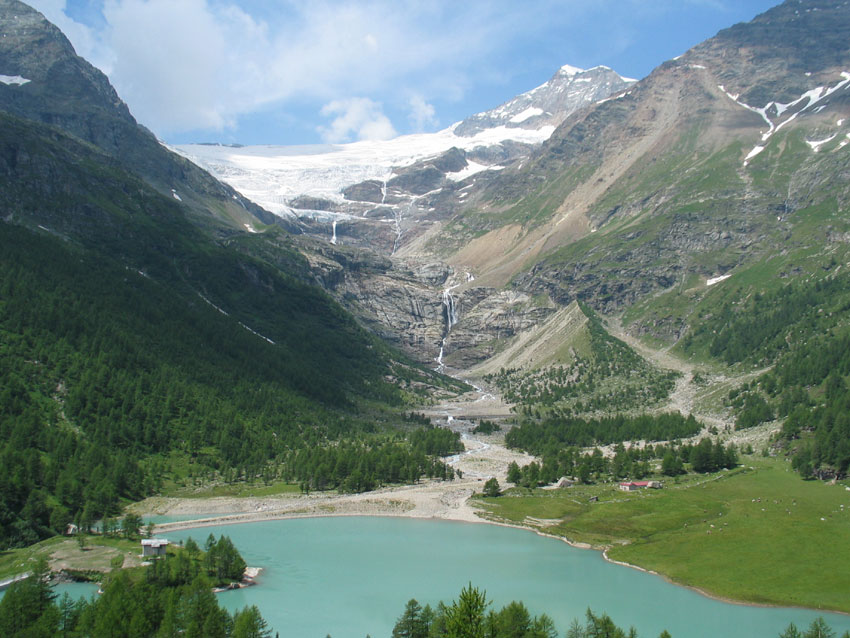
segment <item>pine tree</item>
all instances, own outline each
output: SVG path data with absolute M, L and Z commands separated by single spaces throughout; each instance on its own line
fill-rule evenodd
M 446 609 L 446 638 L 485 638 L 485 610 L 489 603 L 486 599 L 486 593 L 474 588 L 471 583 L 461 591 L 457 601 Z

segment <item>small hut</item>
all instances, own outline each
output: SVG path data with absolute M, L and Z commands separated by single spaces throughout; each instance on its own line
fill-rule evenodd
M 166 549 L 169 543 L 169 541 L 165 539 L 142 539 L 141 543 L 143 551 L 143 557 L 165 556 L 166 552 Z

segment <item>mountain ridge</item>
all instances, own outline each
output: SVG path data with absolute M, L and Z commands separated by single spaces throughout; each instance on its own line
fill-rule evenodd
M 13 114 L 59 128 L 86 142 L 93 144 L 117 159 L 126 169 L 139 175 L 158 191 L 181 201 L 197 218 L 217 227 L 231 228 L 275 223 L 276 218 L 181 157 L 167 151 L 150 131 L 139 125 L 102 72 L 76 54 L 69 40 L 40 13 L 18 0 L 0 0 L 0 30 L 5 35 L 0 40 L 0 73 L 30 80 L 23 84 L 0 83 L 0 109 Z

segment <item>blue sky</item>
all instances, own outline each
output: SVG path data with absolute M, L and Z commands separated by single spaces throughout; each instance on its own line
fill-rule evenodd
M 255 144 L 306 144 L 384 138 L 407 133 L 438 130 L 468 116 L 495 106 L 546 81 L 564 63 L 583 68 L 604 64 L 627 77 L 644 78 L 653 68 L 732 24 L 750 19 L 776 4 L 778 0 L 243 0 L 27 0 L 63 30 L 80 54 L 106 73 L 137 119 L 169 143 L 208 142 Z

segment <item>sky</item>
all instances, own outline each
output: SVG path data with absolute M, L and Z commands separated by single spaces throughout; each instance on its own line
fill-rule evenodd
M 488 110 L 546 81 L 565 63 L 584 69 L 604 64 L 626 77 L 641 79 L 659 65 L 732 24 L 749 20 L 776 4 L 776 0 L 25 0 L 63 30 L 79 54 L 105 72 L 138 121 L 170 144 L 202 142 L 299 145 L 389 138 L 402 134 L 437 131 L 480 111 Z

